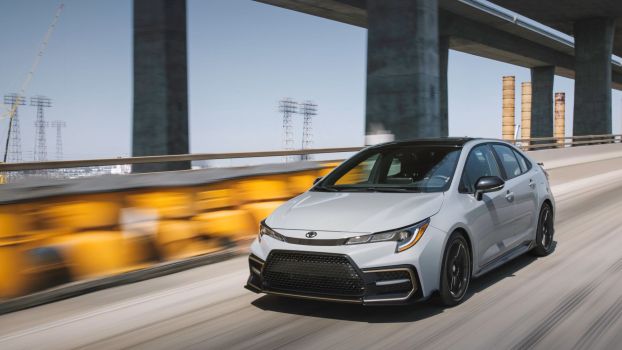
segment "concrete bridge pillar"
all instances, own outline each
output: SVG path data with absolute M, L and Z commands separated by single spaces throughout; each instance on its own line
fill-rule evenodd
M 544 137 L 553 137 L 553 90 L 555 66 L 544 66 L 542 67 L 535 67 L 531 69 L 532 90 L 531 133 L 531 138 Z
M 575 84 L 573 130 L 574 135 L 612 134 L 612 97 L 611 93 L 612 75 L 611 60 L 614 32 L 614 20 L 605 18 L 593 18 L 576 21 L 574 25 L 575 49 Z
M 440 104 L 438 13 L 437 0 L 367 0 L 368 20 L 368 32 L 366 114 L 366 134 L 390 132 L 397 140 L 419 137 L 436 137 L 444 135 Z
M 133 72 L 134 83 L 132 156 L 139 156 L 179 154 L 189 153 L 188 120 L 187 72 L 186 17 L 186 0 L 134 0 L 134 47 Z M 160 171 L 186 169 L 190 167 L 189 161 L 164 164 L 141 164 L 133 166 L 133 171 L 138 172 Z

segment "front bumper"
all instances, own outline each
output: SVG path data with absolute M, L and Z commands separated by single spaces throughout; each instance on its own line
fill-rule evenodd
M 418 273 L 413 265 L 399 265 L 360 269 L 349 256 L 342 254 L 287 250 L 272 250 L 265 262 L 256 256 L 251 254 L 249 258 L 250 275 L 245 288 L 257 293 L 264 293 L 299 298 L 348 303 L 372 305 L 403 304 L 414 302 L 422 298 Z

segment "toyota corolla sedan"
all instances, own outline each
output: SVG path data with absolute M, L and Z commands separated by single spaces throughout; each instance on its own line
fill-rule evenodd
M 253 242 L 249 259 L 250 273 L 246 288 L 256 292 L 283 296 L 361 304 L 390 304 L 409 303 L 434 296 L 446 306 L 456 305 L 465 298 L 471 278 L 479 276 L 528 251 L 540 257 L 550 254 L 553 248 L 555 202 L 544 169 L 527 155 L 510 144 L 497 140 L 458 138 L 440 138 L 386 143 L 366 148 L 343 163 L 315 184 L 310 190 L 290 200 L 273 212 L 261 225 L 257 239 Z

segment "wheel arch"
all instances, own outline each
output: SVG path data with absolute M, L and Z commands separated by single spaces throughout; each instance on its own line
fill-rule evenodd
M 462 227 L 458 227 L 453 230 L 451 235 L 450 236 L 454 234 L 454 233 L 458 233 L 462 235 L 465 239 L 467 243 L 470 255 L 471 274 L 473 277 L 474 265 L 474 251 L 471 238 L 470 235 L 466 229 Z

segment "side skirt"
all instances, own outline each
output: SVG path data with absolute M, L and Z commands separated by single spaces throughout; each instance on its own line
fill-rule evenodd
M 483 265 L 477 272 L 473 274 L 473 277 L 478 277 L 516 258 L 517 257 L 522 255 L 529 251 L 533 248 L 533 241 L 526 241 L 520 245 L 510 250 L 502 255 Z

